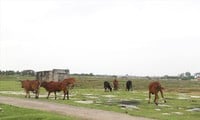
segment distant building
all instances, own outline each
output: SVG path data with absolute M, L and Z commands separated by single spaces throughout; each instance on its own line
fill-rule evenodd
M 36 79 L 42 81 L 61 81 L 67 78 L 69 78 L 69 70 L 67 69 L 54 69 L 51 71 L 42 71 L 36 72 Z
M 35 75 L 35 71 L 33 70 L 24 70 L 20 73 L 23 75 L 29 75 L 34 76 Z
M 194 76 L 195 79 L 200 80 L 200 73 L 195 73 Z

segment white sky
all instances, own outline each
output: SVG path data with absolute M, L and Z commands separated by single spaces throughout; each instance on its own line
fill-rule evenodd
M 134 75 L 176 75 L 180 73 L 189 71 L 190 73 L 200 72 L 200 1 L 196 0 L 21 0 L 0 0 L 0 70 L 17 70 L 32 69 L 37 71 L 44 70 L 50 70 L 54 68 L 70 69 L 71 73 L 81 73 L 110 74 L 123 75 L 127 74 Z

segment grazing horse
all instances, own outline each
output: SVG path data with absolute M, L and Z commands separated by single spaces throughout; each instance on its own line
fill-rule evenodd
M 163 90 L 164 89 L 159 82 L 155 81 L 156 82 L 151 82 L 149 85 L 149 99 L 148 103 L 150 103 L 151 95 L 151 94 L 155 94 L 154 102 L 157 106 L 158 104 L 158 93 L 160 90 L 161 95 L 164 100 L 164 101 L 166 104 L 166 100 L 164 98 L 162 89 Z
M 112 88 L 109 82 L 107 81 L 104 82 L 104 88 L 106 93 L 107 89 L 109 89 L 111 93 L 112 89 Z
M 113 82 L 114 90 L 118 90 L 119 86 L 119 84 L 117 80 L 115 79 Z
M 44 87 L 48 93 L 47 99 L 48 99 L 51 92 L 54 92 L 55 96 L 55 100 L 57 98 L 56 93 L 57 92 L 63 91 L 64 96 L 63 99 L 64 100 L 65 100 L 65 96 L 67 95 L 67 99 L 69 99 L 69 93 L 67 83 L 62 81 L 58 81 L 58 82 L 53 81 L 47 82 L 45 81 L 41 83 L 41 87 Z
M 76 80 L 74 79 L 76 78 L 71 78 L 73 77 L 65 79 L 62 81 L 65 82 L 67 86 L 71 89 L 73 89 L 75 85 Z
M 132 85 L 132 81 L 128 80 L 126 83 L 126 90 L 128 91 L 132 90 L 131 91 L 133 90 Z
M 26 93 L 25 97 L 28 98 L 26 97 L 30 98 L 30 92 L 31 90 L 34 94 L 35 92 L 35 98 L 39 98 L 39 88 L 40 84 L 39 80 L 23 80 L 25 81 L 20 81 L 22 86 L 20 87 L 24 88 L 24 89 Z

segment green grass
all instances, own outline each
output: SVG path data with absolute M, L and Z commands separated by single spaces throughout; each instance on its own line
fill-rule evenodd
M 75 118 L 68 116 L 61 116 L 57 114 L 47 112 L 36 110 L 22 108 L 9 105 L 1 104 L 0 105 L 0 120 L 76 120 Z
M 3 81 L 14 81 L 25 80 L 27 79 L 32 80 L 36 78 L 33 76 L 28 76 L 14 75 L 0 75 L 0 80 Z
M 0 91 L 18 91 L 22 90 L 21 85 L 22 84 L 18 81 L 0 81 Z
M 158 119 L 163 120 L 169 120 L 173 119 L 178 120 L 187 120 L 189 119 L 194 120 L 199 118 L 200 116 L 199 112 L 193 112 L 185 111 L 191 108 L 200 108 L 200 99 L 196 98 L 192 98 L 191 99 L 190 94 L 183 94 L 189 98 L 185 100 L 179 99 L 180 94 L 176 93 L 167 93 L 165 94 L 167 101 L 167 103 L 162 103 L 162 102 L 161 98 L 159 101 L 160 103 L 159 107 L 152 103 L 150 104 L 147 103 L 147 97 L 148 99 L 147 93 L 144 92 L 146 91 L 138 91 L 128 92 L 120 90 L 120 91 L 109 93 L 111 92 L 103 92 L 103 90 L 99 89 L 94 90 L 92 89 L 77 89 L 72 92 L 73 96 L 68 100 L 47 100 L 50 101 L 56 102 L 64 104 L 70 104 L 76 106 L 80 106 L 98 109 L 100 109 L 119 112 L 128 114 L 136 116 L 140 116 L 145 117 Z M 121 103 L 125 101 L 130 103 L 130 105 L 134 105 L 138 107 L 138 109 L 130 108 L 125 108 L 120 106 L 120 102 Z M 93 101 L 93 103 L 91 104 L 82 104 L 75 102 L 77 101 Z M 105 97 L 107 95 L 111 95 L 115 97 Z M 183 115 L 176 114 L 176 112 L 178 112 Z M 166 113 L 171 115 L 162 115 Z M 42 98 L 43 101 L 46 98 Z M 51 96 L 52 98 L 55 96 Z M 159 109 L 160 111 L 156 110 Z M 61 95 L 60 98 L 62 98 Z
M 70 96 L 70 100 L 62 100 L 62 93 L 58 94 L 58 100 L 54 100 L 54 96 L 53 92 L 48 101 L 45 97 L 40 97 L 40 101 L 46 101 L 55 102 L 63 104 L 68 104 L 76 106 L 89 107 L 89 108 L 100 109 L 124 113 L 131 115 L 158 119 L 163 120 L 195 120 L 200 118 L 199 111 L 190 112 L 186 110 L 193 108 L 200 108 L 200 98 L 193 98 L 190 96 L 200 96 L 200 81 L 191 81 L 169 80 L 170 81 L 162 80 L 160 81 L 164 88 L 165 86 L 164 96 L 166 97 L 167 103 L 160 103 L 161 106 L 157 106 L 152 103 L 150 104 L 147 103 L 148 95 L 147 90 L 150 80 L 143 80 L 135 79 L 131 81 L 133 81 L 134 91 L 130 92 L 125 91 L 125 84 L 126 80 L 122 78 L 119 78 L 120 90 L 112 92 L 104 92 L 103 87 L 103 82 L 106 80 L 112 82 L 113 78 L 108 76 L 104 77 L 88 77 L 90 76 L 85 77 L 75 76 L 77 80 L 76 87 L 69 93 L 73 96 Z M 20 92 L 24 90 L 21 87 L 20 82 L 18 82 L 14 79 L 11 80 L 4 78 L 4 80 L 0 80 L 0 91 L 18 91 Z M 134 105 L 140 109 L 138 109 L 121 107 L 120 104 L 124 102 L 128 102 L 132 105 Z M 94 103 L 89 104 L 77 103 L 77 101 L 91 101 Z M 47 95 L 47 93 L 42 87 L 40 90 L 40 95 Z M 22 95 L 0 94 L 1 95 L 6 95 L 18 97 L 25 97 Z M 160 98 L 158 102 L 163 102 Z M 112 95 L 111 97 L 107 97 L 108 95 Z M 152 96 L 152 102 L 154 97 Z M 181 97 L 186 99 L 180 99 Z M 179 114 L 176 113 L 179 112 Z
M 6 75 L 0 75 L 0 91 L 17 91 L 22 90 L 21 85 L 21 84 L 20 80 L 24 80 L 28 79 L 31 80 L 36 79 L 32 76 L 26 76 L 14 75 L 10 75 L 4 76 Z
M 199 81 L 181 80 L 160 80 L 160 82 L 165 89 L 165 91 L 169 91 L 175 92 L 173 91 L 180 92 L 196 92 L 200 91 L 200 83 Z M 103 82 L 106 81 L 106 80 L 111 82 L 112 84 L 113 78 L 113 77 L 108 76 L 102 77 L 104 76 L 99 77 L 93 76 L 71 76 L 76 78 L 76 88 L 81 89 L 103 89 Z M 21 86 L 19 80 L 24 80 L 28 79 L 32 80 L 35 79 L 34 77 L 30 76 L 23 76 L 16 75 L 12 76 L 0 76 L 0 91 L 3 90 L 21 90 Z M 149 82 L 153 81 L 155 80 L 151 80 L 133 79 L 129 79 L 133 81 L 133 84 L 134 90 L 147 90 Z M 126 79 L 122 78 L 119 78 L 119 88 L 125 90 L 125 85 Z

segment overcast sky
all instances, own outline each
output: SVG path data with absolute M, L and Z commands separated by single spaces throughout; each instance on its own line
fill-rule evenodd
M 55 69 L 53 68 L 70 69 L 70 73 L 86 73 L 123 75 L 127 74 L 132 75 L 147 75 L 151 76 L 158 75 L 177 75 L 180 73 L 189 71 L 190 73 L 200 72 L 200 0 L 21 0 L 0 0 L 0 70 L 17 70 L 32 69 L 38 71 Z

